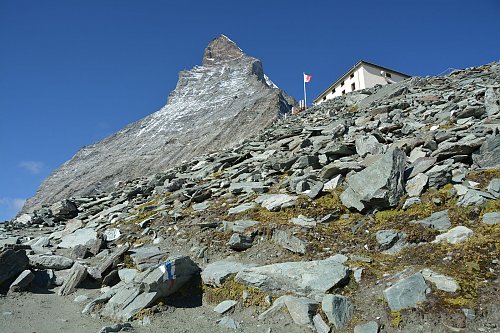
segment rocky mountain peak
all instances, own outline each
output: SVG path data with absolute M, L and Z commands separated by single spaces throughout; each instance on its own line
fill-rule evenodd
M 72 195 L 94 194 L 111 189 L 116 182 L 153 174 L 180 163 L 195 156 L 223 148 L 229 148 L 269 125 L 281 115 L 290 111 L 293 100 L 275 85 L 264 73 L 260 60 L 245 54 L 228 38 L 222 35 L 211 41 L 205 51 L 202 65 L 180 72 L 176 88 L 169 94 L 168 103 L 158 111 L 130 125 L 111 136 L 82 149 L 44 181 L 34 197 L 28 200 L 23 210 L 30 210 L 37 205 L 51 203 Z
M 208 45 L 204 52 L 202 63 L 205 66 L 227 61 L 234 60 L 240 58 L 245 55 L 241 49 L 230 39 L 226 35 L 221 35 L 211 41 Z

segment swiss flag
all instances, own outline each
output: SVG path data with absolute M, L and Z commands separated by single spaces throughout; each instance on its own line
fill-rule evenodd
M 311 75 L 308 75 L 304 73 L 303 76 L 304 74 L 304 82 L 306 83 L 310 82 L 310 81 L 312 77 Z

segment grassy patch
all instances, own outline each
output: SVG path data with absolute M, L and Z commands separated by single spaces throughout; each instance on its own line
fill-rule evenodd
M 233 300 L 238 301 L 245 306 L 266 306 L 266 302 L 265 300 L 266 296 L 263 292 L 256 288 L 246 286 L 235 281 L 234 276 L 229 278 L 219 287 L 213 287 L 205 285 L 203 286 L 204 296 L 205 300 L 210 303 L 217 304 L 225 300 Z M 243 296 L 244 292 L 248 295 L 244 300 Z

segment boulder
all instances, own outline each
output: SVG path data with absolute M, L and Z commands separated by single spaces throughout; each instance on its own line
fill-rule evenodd
M 285 194 L 266 194 L 260 196 L 255 199 L 255 202 L 259 203 L 263 207 L 271 211 L 278 211 L 282 208 L 294 206 L 298 197 Z
M 232 318 L 228 316 L 226 316 L 217 321 L 218 326 L 222 327 L 223 328 L 236 330 L 240 328 L 240 325 Z
M 426 296 L 427 286 L 421 273 L 416 273 L 408 277 L 400 280 L 390 287 L 384 290 L 384 296 L 391 311 L 398 311 L 407 308 L 416 307 L 420 303 L 426 301 Z
M 78 214 L 78 210 L 74 202 L 66 199 L 65 199 L 55 203 L 50 206 L 51 211 L 55 221 L 59 221 L 68 220 L 77 216 Z
M 224 231 L 228 231 L 240 233 L 244 233 L 251 229 L 257 225 L 259 224 L 259 222 L 254 220 L 237 220 L 233 222 L 231 222 L 223 221 L 223 229 Z
M 482 222 L 486 224 L 492 225 L 500 223 L 500 211 L 496 211 L 498 212 L 484 213 L 483 216 Z
M 131 283 L 120 283 L 113 287 L 115 292 L 113 296 L 109 299 L 102 310 L 101 315 L 116 320 L 129 320 L 136 314 L 143 309 L 150 306 L 158 299 L 162 297 L 166 297 L 176 292 L 199 272 L 198 266 L 187 256 L 169 257 L 165 262 L 158 264 L 160 265 L 151 266 L 144 271 L 136 275 Z
M 79 245 L 91 246 L 97 239 L 97 233 L 94 229 L 90 228 L 82 228 L 84 229 L 79 229 L 68 235 L 62 237 L 61 241 L 58 245 L 59 248 L 72 248 Z
M 421 271 L 421 272 L 424 279 L 429 282 L 435 285 L 437 289 L 447 292 L 452 292 L 450 293 L 456 292 L 459 288 L 459 286 L 455 279 L 442 274 L 436 273 L 429 269 L 425 269 Z
M 287 262 L 243 269 L 235 276 L 235 281 L 252 287 L 255 287 L 267 292 L 291 292 L 295 294 L 312 297 L 312 296 L 325 293 L 333 287 L 345 285 L 348 281 L 350 270 L 340 262 L 338 257 L 334 256 L 324 260 L 309 261 L 303 262 Z
M 379 331 L 379 326 L 377 322 L 375 321 L 371 321 L 364 324 L 361 324 L 354 327 L 354 333 L 378 333 Z
M 26 290 L 31 284 L 35 276 L 30 270 L 24 270 L 14 281 L 9 287 L 9 291 L 14 291 L 14 292 Z
M 477 152 L 472 155 L 473 160 L 478 167 L 483 168 L 500 168 L 500 135 L 495 135 L 487 138 L 483 143 Z
M 495 178 L 490 181 L 490 182 L 487 189 L 489 193 L 495 197 L 495 198 L 500 199 L 500 178 Z
M 420 173 L 413 178 L 409 180 L 408 181 L 406 185 L 406 190 L 407 194 L 411 197 L 417 197 L 421 195 L 428 181 L 428 176 L 422 173 Z
M 370 166 L 348 178 L 346 190 L 341 194 L 340 198 L 342 202 L 346 207 L 355 209 L 359 211 L 363 211 L 369 208 L 386 208 L 395 206 L 404 193 L 403 177 L 406 159 L 405 153 L 398 148 L 390 149 L 390 150 Z
M 218 304 L 214 309 L 214 311 L 220 314 L 223 314 L 229 311 L 235 307 L 238 303 L 237 301 L 231 300 L 225 300 Z
M 445 211 L 436 212 L 432 214 L 427 218 L 417 221 L 412 221 L 412 223 L 420 224 L 421 225 L 440 231 L 444 231 L 448 230 L 451 225 L 451 222 L 449 218 L 448 211 L 449 210 L 443 210 Z
M 290 235 L 288 231 L 275 229 L 272 235 L 272 240 L 286 249 L 291 251 L 295 253 L 304 254 L 307 252 L 307 242 L 298 238 L 298 237 Z
M 228 215 L 237 214 L 244 212 L 253 208 L 257 205 L 256 204 L 252 202 L 248 202 L 250 203 L 244 203 L 240 205 L 233 207 L 228 210 Z
M 315 301 L 311 299 L 304 297 L 300 297 L 288 296 L 285 300 L 285 304 L 289 313 L 293 320 L 297 325 L 311 325 L 313 316 L 317 313 L 317 311 L 319 304 Z
M 250 266 L 238 262 L 224 261 L 217 261 L 207 265 L 207 266 L 201 273 L 201 277 L 204 284 L 210 285 L 216 287 L 220 287 L 228 277 L 239 272 L 244 269 L 250 267 Z
M 450 244 L 456 244 L 464 241 L 473 236 L 473 231 L 470 229 L 464 226 L 458 226 L 456 227 L 451 229 L 447 232 L 436 236 L 436 240 L 432 242 L 438 242 L 445 241 Z
M 75 263 L 72 267 L 67 278 L 65 280 L 58 293 L 59 295 L 64 296 L 68 295 L 75 291 L 79 285 L 87 276 L 87 271 L 86 267 L 79 263 Z
M 247 193 L 265 193 L 267 190 L 267 188 L 263 183 L 259 182 L 238 182 L 236 183 L 232 183 L 229 187 L 229 191 L 234 194 Z
M 328 294 L 323 297 L 322 304 L 322 309 L 325 314 L 330 322 L 333 323 L 336 329 L 340 330 L 351 320 L 353 313 L 354 307 L 351 301 L 346 297 L 339 295 Z
M 143 270 L 148 267 L 157 264 L 165 253 L 161 251 L 159 247 L 155 246 L 148 246 L 150 247 L 135 248 L 129 251 L 130 258 L 131 258 L 134 264 L 139 270 Z
M 231 249 L 238 251 L 242 251 L 252 247 L 253 243 L 253 237 L 249 236 L 242 235 L 237 233 L 233 233 L 229 240 L 227 244 Z
M 314 329 L 315 329 L 317 333 L 329 333 L 332 331 L 331 330 L 330 326 L 326 323 L 325 322 L 319 313 L 312 318 Z
M 493 116 L 499 113 L 500 107 L 500 92 L 498 88 L 490 87 L 486 89 L 484 100 L 485 108 L 485 109 L 488 116 Z
M 30 265 L 35 268 L 40 269 L 47 269 L 62 270 L 71 268 L 74 262 L 74 260 L 63 256 L 47 254 L 37 254 L 28 256 Z
M 12 280 L 16 278 L 19 274 L 25 270 L 29 263 L 29 260 L 24 250 L 17 250 L 7 249 L 0 253 L 0 286 L 4 283 Z
M 359 136 L 355 141 L 356 151 L 361 157 L 365 157 L 367 154 L 376 155 L 384 153 L 384 145 L 379 142 L 375 136 L 371 135 Z

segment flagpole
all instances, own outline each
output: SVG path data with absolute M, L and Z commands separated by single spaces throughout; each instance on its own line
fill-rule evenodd
M 305 72 L 303 74 L 304 93 L 304 111 L 306 108 L 307 102 L 306 87 Z

